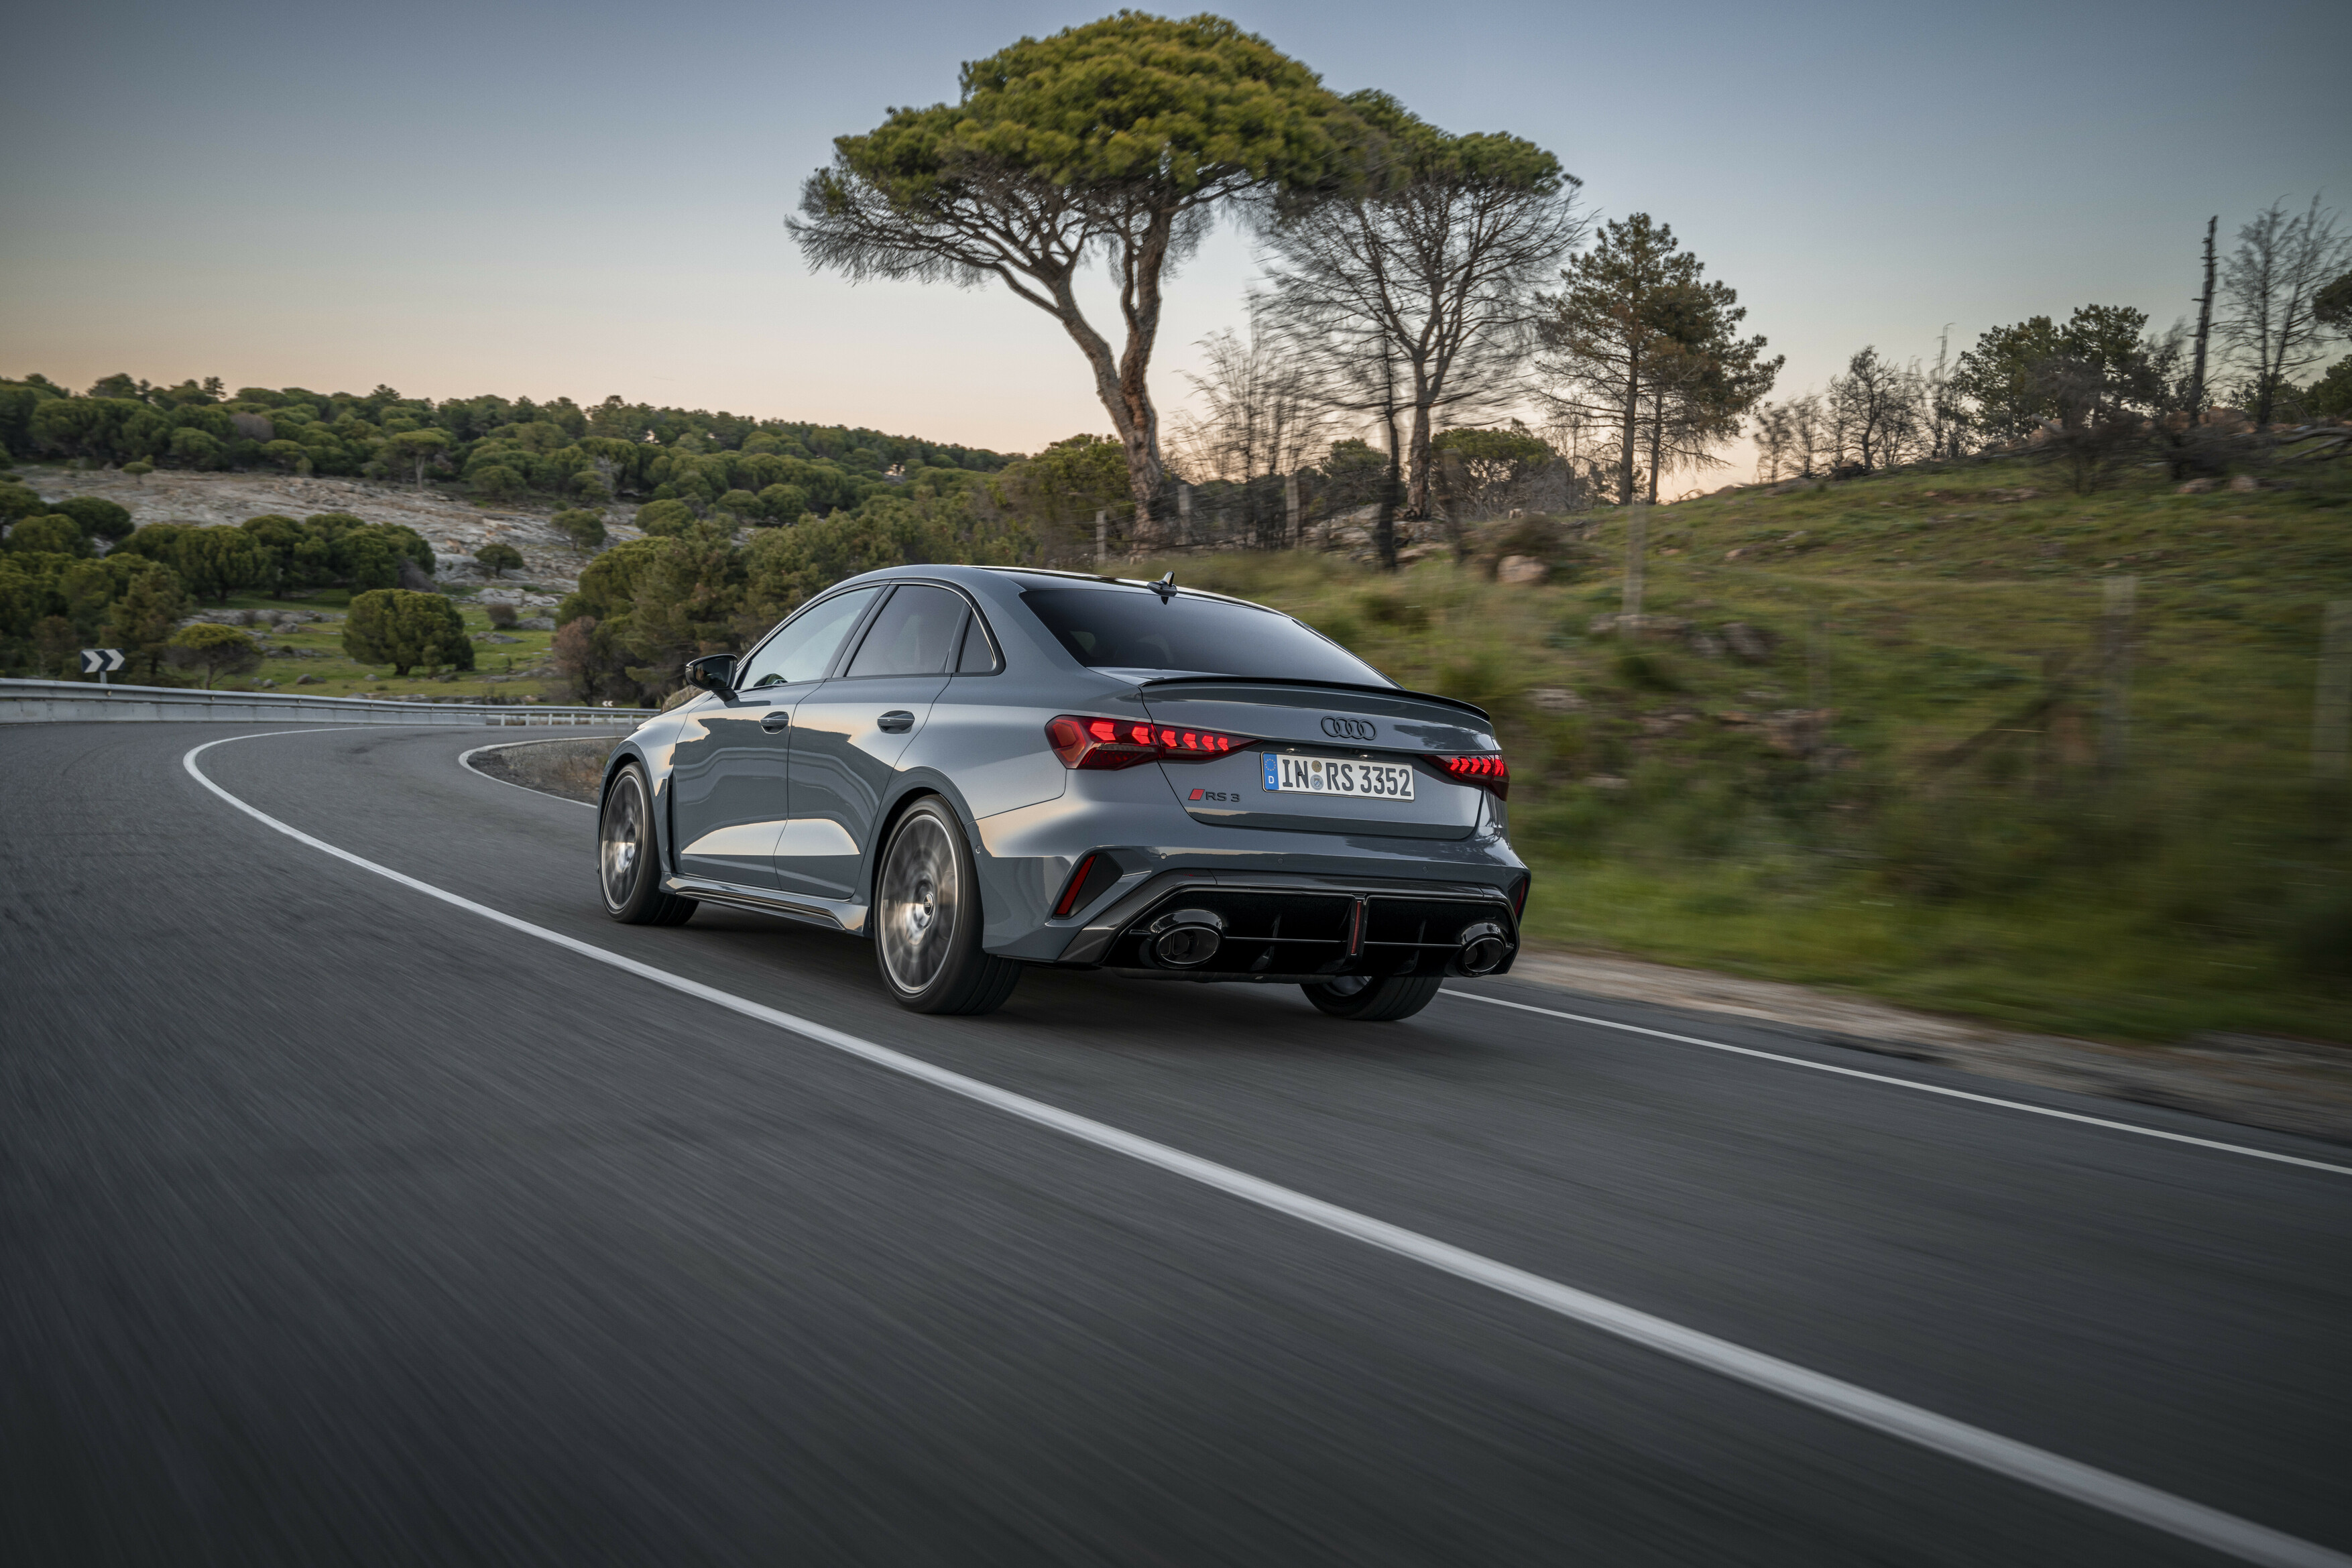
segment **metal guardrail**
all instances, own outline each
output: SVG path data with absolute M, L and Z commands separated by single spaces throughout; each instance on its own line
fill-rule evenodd
M 276 693 L 210 691 L 51 680 L 0 679 L 0 724 L 102 720 L 232 722 L 289 722 L 469 727 L 633 726 L 655 715 L 655 709 L 543 705 L 460 704 L 359 697 L 336 697 Z

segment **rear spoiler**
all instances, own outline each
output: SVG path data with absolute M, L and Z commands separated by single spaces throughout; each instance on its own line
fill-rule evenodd
M 1142 693 L 1158 686 L 1241 685 L 1297 687 L 1415 699 L 1475 716 L 1491 729 L 1493 721 L 1487 711 L 1465 701 L 1393 685 L 1386 686 L 1282 676 L 1204 675 L 1163 676 L 1138 683 Z

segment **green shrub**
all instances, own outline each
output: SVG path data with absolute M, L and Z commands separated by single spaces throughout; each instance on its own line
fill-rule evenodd
M 52 509 L 31 487 L 16 483 L 0 483 L 0 520 L 12 520 L 51 514 Z
M 201 622 L 181 629 L 167 643 L 167 657 L 177 667 L 202 669 L 207 691 L 217 674 L 247 673 L 258 667 L 262 655 L 258 644 L 249 636 L 233 627 L 209 622 Z
M 551 521 L 580 548 L 593 549 L 603 545 L 607 538 L 605 522 L 601 512 L 587 507 L 557 511 Z
M 341 641 L 345 653 L 360 664 L 391 665 L 395 677 L 405 677 L 411 668 L 450 666 L 461 671 L 474 668 L 474 653 L 456 605 L 445 595 L 395 589 L 379 589 L 358 594 L 352 600 Z
M 686 533 L 696 522 L 696 513 L 685 502 L 674 499 L 659 499 L 648 503 L 638 509 L 635 520 L 636 526 L 650 536 L 677 536 Z
M 508 570 L 521 569 L 524 563 L 522 555 L 511 546 L 499 542 L 489 542 L 474 551 L 474 559 L 495 577 L 502 576 Z
M 79 524 L 70 516 L 52 515 L 26 518 L 16 523 L 8 533 L 7 545 L 11 550 L 75 555 L 88 554 L 90 548 Z
M 469 476 L 471 491 L 478 498 L 489 501 L 502 501 L 521 494 L 527 487 L 521 476 L 512 468 L 503 465 L 488 464 L 475 469 Z
M 152 682 L 160 677 L 159 664 L 165 659 L 177 620 L 186 612 L 187 597 L 176 574 L 166 566 L 146 565 L 139 569 L 111 604 L 101 635 L 106 643 L 123 651 L 129 668 Z
M 80 496 L 69 498 L 58 504 L 54 510 L 74 519 L 87 535 L 114 542 L 126 538 L 134 530 L 131 513 L 119 504 L 98 496 Z

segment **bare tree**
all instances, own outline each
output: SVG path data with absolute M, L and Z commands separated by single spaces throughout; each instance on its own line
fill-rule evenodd
M 2194 359 L 2187 394 L 2185 410 L 2188 424 L 2194 425 L 2202 419 L 2206 392 L 2208 359 L 2215 290 L 2216 263 L 2215 243 L 2219 214 L 2210 217 L 2203 247 L 2202 290 L 2195 301 L 2200 308 L 2194 339 Z
M 1833 455 L 1840 466 L 1857 466 L 1865 473 L 1903 460 L 1917 435 L 1921 377 L 1879 354 L 1874 346 L 1867 346 L 1851 358 L 1845 374 L 1830 379 L 1826 394 L 1837 444 Z
M 1200 340 L 1207 355 L 1207 374 L 1186 374 L 1202 403 L 1201 412 L 1179 416 L 1171 444 L 1177 465 L 1190 479 L 1216 479 L 1240 486 L 1246 527 L 1255 543 L 1287 543 L 1287 510 L 1273 494 L 1277 477 L 1297 473 L 1324 444 L 1331 409 L 1315 382 L 1313 362 L 1281 328 L 1264 297 L 1251 296 L 1246 340 L 1228 328 Z
M 1922 413 L 1927 423 L 1927 456 L 1939 461 L 1961 457 L 1968 421 L 1965 408 L 1952 383 L 1952 368 L 1949 348 L 1950 322 L 1939 336 L 1935 369 L 1924 378 Z
M 2230 312 L 2220 324 L 2222 336 L 2247 375 L 2252 415 L 2257 426 L 2270 423 L 2280 394 L 2297 372 L 2320 360 L 2330 330 L 2317 319 L 2317 296 L 2352 261 L 2352 239 L 2336 234 L 2336 213 L 2322 209 L 2315 194 L 2305 212 L 2294 215 L 2277 202 L 2239 230 L 2239 245 L 2223 266 L 2223 288 Z
M 1314 322 L 1337 340 L 1360 408 L 1379 407 L 1385 424 L 1403 419 L 1402 444 L 1389 443 L 1407 472 L 1406 514 L 1430 517 L 1431 441 L 1438 414 L 1464 423 L 1513 397 L 1534 282 L 1585 232 L 1575 197 L 1580 184 L 1548 152 L 1514 136 L 1482 133 L 1450 135 L 1414 118 L 1385 94 L 1362 91 L 1345 100 L 1381 139 L 1364 185 L 1273 207 L 1265 231 L 1278 298 L 1291 322 Z
M 1822 440 L 1822 411 L 1818 394 L 1809 393 L 1777 403 L 1764 403 L 1758 411 L 1759 479 L 1769 482 L 1783 478 L 1816 476 L 1818 455 Z

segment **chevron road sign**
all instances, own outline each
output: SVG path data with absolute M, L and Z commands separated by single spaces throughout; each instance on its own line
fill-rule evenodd
M 99 674 L 103 685 L 109 674 L 120 671 L 125 664 L 125 656 L 120 649 L 102 648 L 99 649 L 84 649 L 80 651 L 81 673 Z

